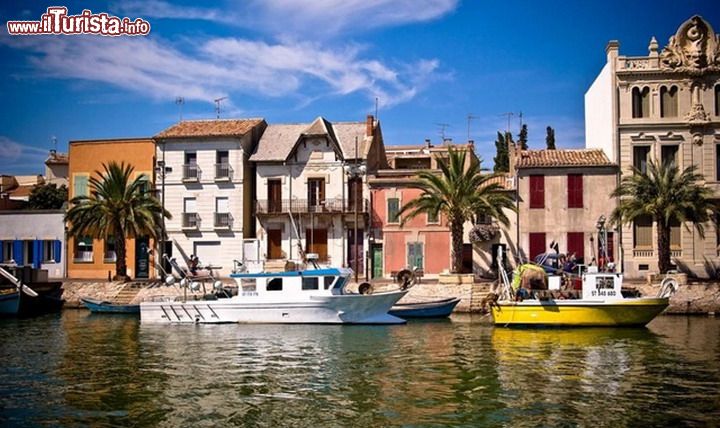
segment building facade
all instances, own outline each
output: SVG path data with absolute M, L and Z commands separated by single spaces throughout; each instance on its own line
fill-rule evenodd
M 55 150 L 50 150 L 49 155 L 45 162 L 45 182 L 48 184 L 54 184 L 59 187 L 68 185 L 69 167 L 69 161 L 67 153 L 60 153 Z
M 172 215 L 172 219 L 166 220 L 165 228 L 169 242 L 174 242 L 188 255 L 195 254 L 203 265 L 220 266 L 219 275 L 231 274 L 234 260 L 242 260 L 244 253 L 243 239 L 253 238 L 255 232 L 252 205 L 255 180 L 255 172 L 249 161 L 249 157 L 267 125 L 263 119 L 238 120 L 200 120 L 179 122 L 155 136 L 158 163 L 157 184 L 162 203 Z M 164 251 L 171 255 L 176 248 L 167 244 Z M 182 260 L 176 250 L 175 257 Z
M 124 163 L 134 167 L 132 179 L 141 177 L 147 181 L 147 187 L 150 191 L 154 186 L 155 146 L 153 140 L 148 138 L 134 138 L 130 139 L 88 140 L 69 141 L 69 198 L 89 194 L 91 190 L 89 181 L 90 177 L 98 177 L 104 170 L 103 165 L 111 162 Z M 68 262 L 67 267 L 67 277 L 73 278 L 99 279 L 115 276 L 116 253 L 113 240 L 95 239 L 88 237 L 74 238 L 68 236 L 67 245 Z M 127 264 L 127 272 L 128 276 L 140 279 L 155 277 L 154 256 L 150 250 L 154 244 L 148 237 L 126 240 Z
M 695 16 L 681 24 L 666 46 L 662 49 L 654 37 L 650 40 L 647 56 L 620 56 L 618 41 L 609 42 L 606 49 L 607 62 L 585 95 L 586 147 L 602 149 L 610 160 L 619 164 L 621 174 L 631 174 L 633 166 L 644 171 L 648 161 L 675 162 L 681 170 L 693 164 L 704 177 L 702 185 L 711 189 L 720 202 L 720 40 L 710 24 L 701 17 Z M 718 267 L 717 261 L 720 254 L 720 238 L 715 227 L 707 224 L 705 238 L 701 238 L 691 225 L 672 225 L 671 238 L 672 261 L 679 269 L 701 277 L 710 276 Z M 624 270 L 628 276 L 640 276 L 657 270 L 657 241 L 656 226 L 649 217 L 623 227 L 618 233 Z
M 0 263 L 14 263 L 18 265 L 31 265 L 35 268 L 47 270 L 49 278 L 63 278 L 65 274 L 65 263 L 66 259 L 65 242 L 64 211 L 58 210 L 16 210 L 12 211 L 0 211 Z
M 540 254 L 550 251 L 551 243 L 556 243 L 559 252 L 574 255 L 579 263 L 590 264 L 613 262 L 617 259 L 614 233 L 609 232 L 607 238 L 607 252 L 610 260 L 600 260 L 600 253 L 597 224 L 601 217 L 609 219 L 616 202 L 609 197 L 616 185 L 617 168 L 602 151 L 597 149 L 561 150 L 520 150 L 515 148 L 510 151 L 510 169 L 514 171 L 517 195 L 517 220 L 516 240 L 522 260 L 533 260 Z
M 257 236 L 259 247 L 259 256 L 268 271 L 282 269 L 288 261 L 301 262 L 305 253 L 317 253 L 320 264 L 352 267 L 360 277 L 366 277 L 368 241 L 367 237 L 369 208 L 367 177 L 386 164 L 381 128 L 373 116 L 368 116 L 365 122 L 331 122 L 319 116 L 312 123 L 268 125 L 251 159 L 255 166 L 257 175 L 256 196 Z

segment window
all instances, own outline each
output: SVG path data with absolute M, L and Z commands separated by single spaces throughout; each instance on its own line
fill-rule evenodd
M 74 256 L 76 262 L 93 262 L 93 239 L 88 236 L 83 237 L 75 239 L 75 258 Z
M 336 277 L 332 276 L 328 276 L 324 277 L 324 287 L 326 290 L 330 288 L 335 280 Z
M 2 261 L 9 261 L 13 259 L 13 242 L 11 241 L 3 241 L 2 246 Z
M 282 278 L 273 278 L 267 283 L 266 290 L 269 291 L 282 291 L 283 282 Z
M 678 161 L 677 157 L 679 145 L 662 145 L 661 148 L 661 159 L 663 164 L 669 164 L 678 165 Z
M 642 216 L 635 219 L 633 227 L 634 243 L 634 248 L 644 248 L 648 249 L 652 248 L 652 221 L 651 217 L 647 216 Z
M 116 241 L 114 237 L 111 236 L 106 239 L 104 243 L 105 246 L 104 251 L 104 263 L 113 263 L 117 260 L 116 249 Z
M 568 177 L 568 208 L 583 208 L 583 174 L 569 174 Z
M 216 200 L 216 207 L 214 227 L 230 227 L 231 219 L 229 209 L 229 197 L 217 197 Z
M 674 219 L 670 221 L 670 248 L 676 250 L 681 249 L 681 225 L 679 221 Z
M 633 149 L 633 166 L 642 173 L 647 173 L 647 164 L 650 150 L 650 146 L 634 146 Z
M 407 257 L 408 265 L 411 269 L 416 268 L 423 269 L 423 243 L 417 242 L 412 243 L 407 243 Z
M 73 197 L 82 196 L 89 196 L 89 191 L 88 184 L 89 178 L 87 175 L 75 175 L 73 178 Z
M 316 277 L 303 277 L 302 280 L 302 290 L 318 290 L 319 288 L 319 279 Z
M 580 263 L 584 262 L 584 232 L 568 232 L 567 237 L 567 252 L 568 256 L 572 256 L 574 254 L 577 261 Z
M 640 118 L 649 117 L 649 110 L 650 92 L 648 87 L 642 88 L 642 89 L 635 87 L 632 91 L 632 118 Z
M 715 114 L 716 116 L 720 116 L 720 84 L 719 84 L 715 86 L 714 91 L 715 110 Z
M 534 261 L 537 256 L 545 252 L 546 246 L 546 233 L 529 233 L 529 256 L 530 260 Z
M 193 228 L 198 227 L 198 223 L 199 219 L 197 213 L 196 198 L 184 198 L 183 202 L 183 206 L 184 210 L 182 214 L 182 227 L 187 228 Z
M 720 144 L 716 144 L 716 180 L 720 182 Z
M 282 184 L 281 180 L 277 179 L 273 179 L 267 181 L 268 203 L 268 213 L 277 213 L 281 212 L 282 206 Z
M 24 260 L 26 264 L 33 264 L 33 267 L 39 268 L 41 266 L 35 266 L 35 248 L 34 241 L 28 241 L 23 241 Z
M 348 210 L 353 212 L 356 208 L 361 213 L 363 209 L 363 197 L 362 178 L 358 177 L 348 179 Z
M 151 190 L 150 179 L 146 174 L 142 174 L 138 176 L 138 179 L 141 183 L 140 187 L 140 191 L 142 194 L 146 194 L 150 192 Z
M 325 178 L 308 178 L 308 202 L 311 209 L 325 205 Z
M 439 212 L 435 213 L 431 211 L 427 213 L 427 223 L 434 224 L 440 223 L 439 222 Z
M 661 112 L 660 110 L 661 117 L 677 117 L 677 108 L 678 104 L 677 95 L 678 90 L 677 86 L 673 86 L 669 88 L 663 86 L 660 90 L 661 108 Z
M 540 175 L 530 175 L 530 208 L 544 208 L 544 176 Z
M 229 153 L 226 149 L 222 151 L 216 151 L 216 164 L 215 179 L 226 179 L 230 177 Z
M 399 223 L 399 198 L 387 198 L 387 219 L 388 223 Z
M 187 181 L 195 181 L 199 180 L 199 169 L 197 163 L 197 154 L 194 152 L 187 152 L 184 154 L 183 179 Z
M 184 161 L 185 165 L 197 165 L 197 153 L 195 152 L 186 152 L 184 155 Z

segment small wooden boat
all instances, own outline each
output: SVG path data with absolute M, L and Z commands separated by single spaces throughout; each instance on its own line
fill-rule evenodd
M 30 271 L 29 267 L 2 265 L 0 269 L 0 316 L 19 317 L 29 317 L 48 313 L 59 312 L 65 302 L 62 297 L 64 291 L 61 282 L 57 281 L 35 282 L 29 282 L 23 283 L 19 278 L 26 276 L 32 277 L 31 272 L 24 272 L 25 270 Z
M 93 313 L 113 313 L 134 314 L 138 314 L 140 311 L 140 304 L 117 304 L 107 301 L 87 297 L 83 297 L 79 300 Z
M 441 318 L 449 316 L 460 301 L 460 298 L 447 298 L 445 299 L 421 302 L 405 303 L 398 303 L 393 306 L 389 312 L 390 315 L 402 318 Z

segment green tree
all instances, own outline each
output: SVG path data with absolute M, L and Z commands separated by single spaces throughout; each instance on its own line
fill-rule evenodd
M 162 217 L 171 218 L 170 214 L 162 208 L 156 197 L 145 190 L 146 182 L 143 177 L 131 178 L 134 168 L 123 163 L 110 162 L 109 164 L 103 164 L 104 172 L 95 171 L 95 175 L 89 179 L 90 195 L 74 197 L 71 201 L 72 206 L 66 214 L 65 219 L 69 224 L 68 234 L 77 239 L 86 236 L 101 239 L 114 238 L 116 251 L 116 279 L 127 280 L 126 239 L 147 236 L 157 240 Z
M 451 258 L 452 262 L 451 270 L 454 274 L 462 271 L 463 228 L 466 221 L 476 220 L 480 215 L 496 219 L 506 226 L 510 223 L 504 209 L 515 210 L 513 198 L 497 183 L 492 181 L 500 174 L 483 174 L 479 162 L 466 164 L 466 151 L 449 148 L 448 159 L 437 158 L 441 173 L 426 170 L 418 172 L 418 179 L 411 187 L 421 190 L 421 194 L 403 206 L 399 212 L 402 224 L 422 213 L 427 213 L 431 216 L 437 216 L 440 212 L 447 219 L 451 232 L 452 243 Z
M 496 155 L 493 160 L 494 164 L 493 171 L 497 173 L 498 172 L 509 172 L 509 152 L 508 143 L 506 137 L 510 137 L 512 141 L 512 137 L 509 132 L 504 135 L 498 131 L 497 134 L 497 138 L 495 142 L 496 150 Z
M 522 150 L 528 150 L 528 131 L 527 124 L 523 124 L 520 131 L 518 136 L 519 140 L 518 141 Z
M 550 126 L 547 126 L 546 131 L 546 145 L 548 150 L 556 150 L 555 139 L 555 133 L 554 129 Z
M 641 216 L 650 216 L 657 225 L 658 266 L 661 273 L 667 273 L 671 265 L 670 236 L 672 223 L 683 222 L 692 223 L 701 237 L 704 237 L 704 223 L 713 220 L 713 212 L 717 209 L 711 201 L 712 191 L 696 183 L 705 178 L 697 173 L 694 165 L 686 168 L 681 172 L 673 162 L 658 164 L 652 161 L 647 164 L 647 172 L 633 168 L 634 174 L 623 177 L 619 185 L 612 194 L 613 197 L 621 197 L 619 203 L 613 212 L 611 218 L 614 224 L 629 224 Z
M 59 188 L 54 182 L 49 184 L 43 184 L 34 187 L 29 196 L 28 208 L 33 209 L 61 209 L 68 199 L 68 190 L 66 186 L 62 184 Z

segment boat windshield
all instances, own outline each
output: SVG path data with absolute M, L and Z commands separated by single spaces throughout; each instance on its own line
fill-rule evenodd
M 332 294 L 335 295 L 343 294 L 343 289 L 347 281 L 347 277 L 343 276 L 339 276 L 333 287 L 331 291 Z

